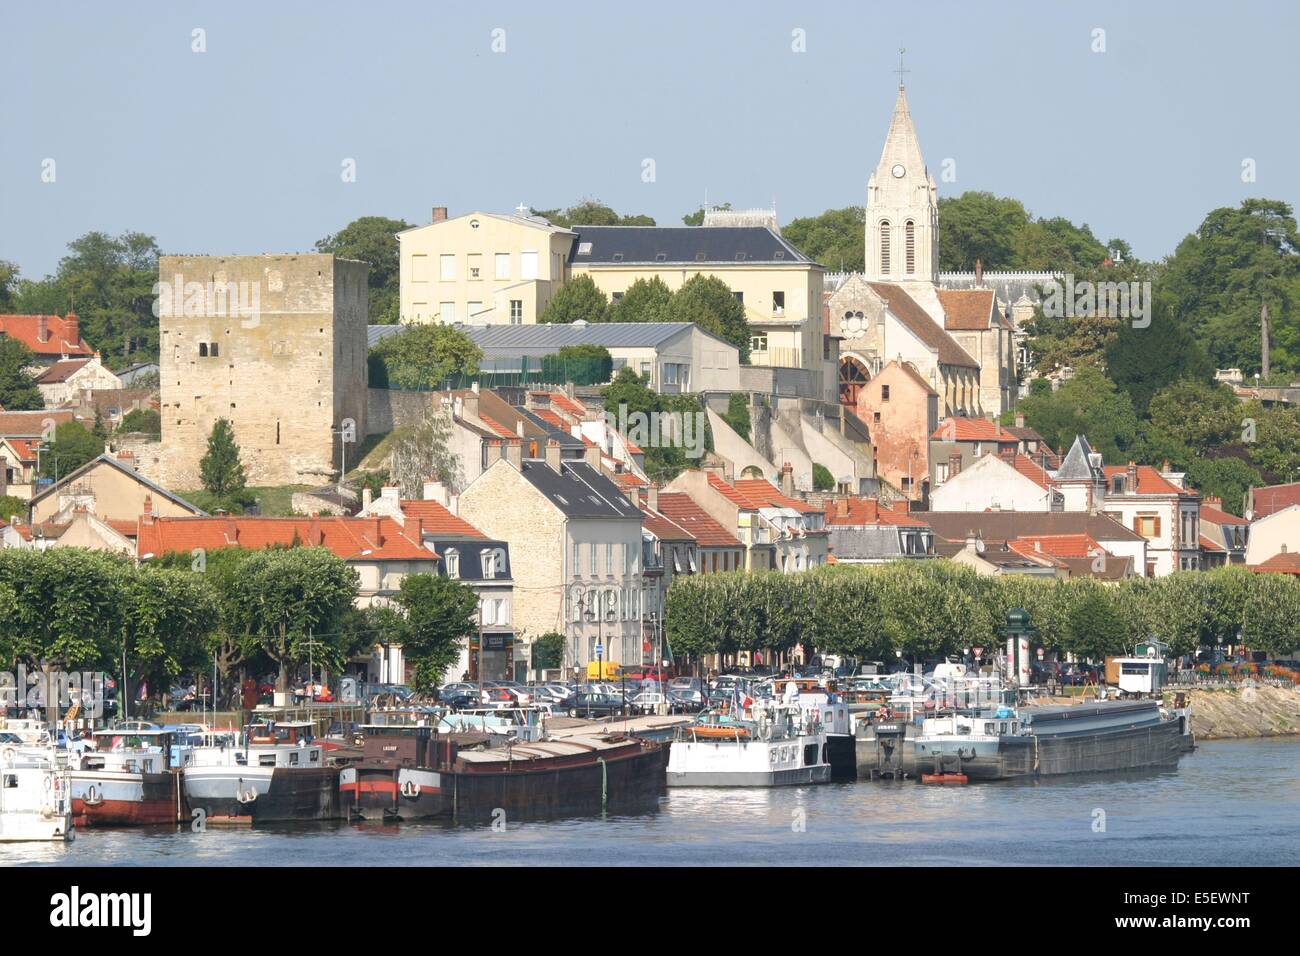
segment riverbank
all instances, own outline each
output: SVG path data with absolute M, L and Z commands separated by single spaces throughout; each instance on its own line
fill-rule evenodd
M 1271 737 L 1300 734 L 1300 690 L 1263 685 L 1216 689 L 1195 689 L 1190 692 L 1192 729 L 1198 741 L 1203 740 Z

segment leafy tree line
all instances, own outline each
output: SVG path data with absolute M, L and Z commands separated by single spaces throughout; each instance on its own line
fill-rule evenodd
M 653 482 L 668 482 L 686 468 L 699 466 L 701 457 L 692 457 L 692 450 L 701 454 L 713 451 L 713 436 L 703 407 L 695 396 L 684 394 L 661 394 L 652 390 L 637 371 L 624 366 L 604 390 L 604 409 L 614 424 L 621 428 L 627 423 L 627 437 L 644 450 L 646 474 Z M 650 430 L 649 422 L 660 421 L 660 434 L 638 434 L 638 421 L 644 429 Z M 679 426 L 680 432 L 668 430 Z M 664 421 L 673 422 L 671 426 L 664 425 Z
M 389 608 L 356 609 L 359 575 L 341 559 L 324 548 L 294 547 L 254 551 L 230 547 L 196 554 L 170 553 L 140 564 L 119 555 L 74 548 L 0 550 L 0 664 L 11 671 L 17 664 L 48 671 L 101 670 L 118 676 L 125 654 L 129 694 L 144 680 L 156 688 L 180 675 L 209 673 L 215 662 L 220 674 L 277 672 L 279 689 L 286 690 L 295 669 L 310 660 L 338 673 L 349 659 L 378 643 L 400 643 L 416 667 L 422 687 L 436 682 L 457 657 L 463 640 L 473 630 L 478 601 L 471 587 L 432 575 L 407 575 Z
M 1239 567 L 1203 572 L 1181 572 L 1162 578 L 1131 578 L 1110 586 L 1091 579 L 1043 579 L 1024 576 L 982 576 L 962 566 L 938 561 L 921 563 L 899 562 L 875 566 L 829 566 L 791 575 L 774 572 L 732 572 L 675 578 L 664 605 L 666 632 L 675 653 L 693 656 L 753 650 L 789 651 L 797 644 L 823 652 L 855 655 L 862 659 L 894 660 L 898 651 L 909 660 L 936 658 L 974 646 L 995 647 L 1008 612 L 1019 606 L 1029 611 L 1045 648 L 1094 660 L 1131 651 L 1136 642 L 1152 637 L 1167 642 L 1175 655 L 1191 654 L 1203 645 L 1238 644 L 1275 653 L 1292 651 L 1300 633 L 1300 584 L 1289 575 L 1255 574 Z

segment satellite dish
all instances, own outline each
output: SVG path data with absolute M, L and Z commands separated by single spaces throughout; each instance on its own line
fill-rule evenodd
M 978 538 L 975 543 L 975 549 L 977 553 L 981 554 L 985 553 L 985 545 L 982 538 Z

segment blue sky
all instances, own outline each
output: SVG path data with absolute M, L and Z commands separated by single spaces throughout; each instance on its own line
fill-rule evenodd
M 1089 223 L 1100 238 L 1125 237 L 1143 259 L 1167 255 L 1210 209 L 1260 195 L 1300 204 L 1293 52 L 1300 30 L 1300 4 L 1288 2 L 1002 3 L 495 3 L 490 9 L 440 3 L 236 2 L 47 3 L 0 7 L 0 255 L 34 279 L 54 269 L 68 241 L 90 230 L 147 232 L 170 254 L 302 251 L 359 215 L 382 214 L 424 224 L 435 204 L 463 211 L 566 206 L 586 196 L 674 225 L 706 197 L 744 207 L 776 204 L 781 221 L 862 202 L 867 177 L 878 159 L 894 98 L 898 47 L 907 47 L 909 98 L 928 165 L 938 180 L 943 159 L 955 160 L 956 183 L 939 182 L 941 196 L 978 189 L 1019 198 L 1034 213 Z M 191 52 L 194 29 L 206 30 L 206 53 Z M 356 162 L 356 182 L 344 183 L 340 175 L 345 159 Z M 1256 183 L 1240 179 L 1245 158 L 1256 161 Z M 55 183 L 41 182 L 44 160 L 55 160 Z M 1105 29 L 1105 53 L 1092 52 L 1095 28 Z M 791 50 L 794 30 L 805 31 L 806 53 Z M 504 30 L 505 53 L 491 51 L 495 29 Z M 654 159 L 655 182 L 641 178 L 646 158 Z

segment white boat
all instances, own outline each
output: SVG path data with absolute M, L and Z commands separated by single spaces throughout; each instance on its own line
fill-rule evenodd
M 666 781 L 669 787 L 765 787 L 825 783 L 831 779 L 831 765 L 827 757 L 827 735 L 817 710 L 805 710 L 795 701 L 779 701 L 771 698 L 752 701 L 743 709 L 725 713 L 705 713 L 697 722 L 679 729 L 670 749 Z
M 44 755 L 7 746 L 0 754 L 0 842 L 39 841 L 67 842 L 74 838 L 70 786 L 66 769 L 60 769 L 52 752 Z
M 75 756 L 72 761 L 71 783 L 74 812 L 81 826 L 101 825 L 106 826 L 163 824 L 176 822 L 178 814 L 178 782 L 174 773 L 172 733 L 159 728 L 136 730 L 113 729 L 97 731 L 92 735 L 94 747 Z M 177 756 L 182 760 L 189 750 L 181 747 Z

